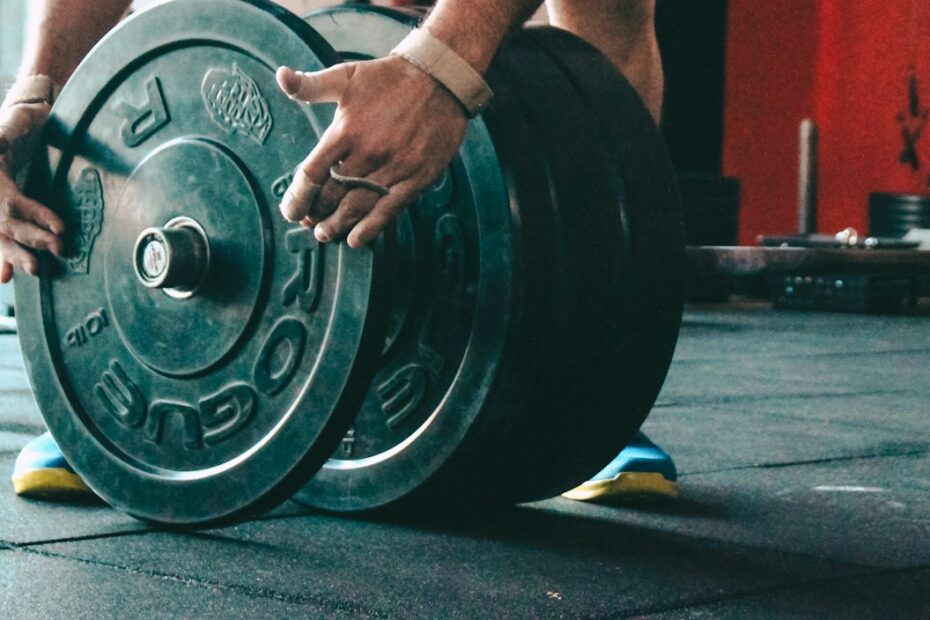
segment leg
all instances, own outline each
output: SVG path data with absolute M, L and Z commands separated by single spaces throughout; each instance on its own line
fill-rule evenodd
M 634 86 L 656 122 L 660 121 L 664 85 L 661 59 L 655 32 L 655 0 L 545 0 L 552 24 L 576 34 L 602 51 Z

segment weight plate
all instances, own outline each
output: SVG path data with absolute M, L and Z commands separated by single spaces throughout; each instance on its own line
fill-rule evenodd
M 42 413 L 68 460 L 103 499 L 138 517 L 168 524 L 205 525 L 259 512 L 286 498 L 317 470 L 340 442 L 369 383 L 383 333 L 380 329 L 378 249 L 350 250 L 343 244 L 319 246 L 309 230 L 286 222 L 276 210 L 294 170 L 332 119 L 332 106 L 309 107 L 292 102 L 277 89 L 273 73 L 282 63 L 316 71 L 338 60 L 331 48 L 300 19 L 270 4 L 225 0 L 187 0 L 163 4 L 130 18 L 108 35 L 81 64 L 55 104 L 42 155 L 37 159 L 29 185 L 31 193 L 54 208 L 68 223 L 66 260 L 43 258 L 40 278 L 16 278 L 17 313 L 28 374 Z
M 873 193 L 869 195 L 870 207 L 885 207 L 895 209 L 912 209 L 924 211 L 930 208 L 930 200 L 927 196 L 892 193 Z
M 930 219 L 930 209 L 923 212 L 914 211 L 910 212 L 904 211 L 898 212 L 894 212 L 890 210 L 883 210 L 879 211 L 874 211 L 869 215 L 875 221 L 895 223 L 904 222 L 924 222 Z
M 625 424 L 634 419 L 645 419 L 659 393 L 672 359 L 682 318 L 685 263 L 683 218 L 673 169 L 662 138 L 654 122 L 633 88 L 600 52 L 579 38 L 559 29 L 547 27 L 529 27 L 525 32 L 562 67 L 589 106 L 592 119 L 604 130 L 600 134 L 609 139 L 612 147 L 607 154 L 624 183 L 623 217 L 628 234 L 629 277 L 615 294 L 625 300 L 630 312 L 620 330 L 605 330 L 604 336 L 619 338 L 617 345 L 625 353 L 608 364 L 590 364 L 591 371 L 603 373 L 602 379 L 615 387 L 614 402 L 624 402 Z
M 399 219 L 396 254 L 407 257 L 394 270 L 410 297 L 394 302 L 391 324 L 379 371 L 353 426 L 334 456 L 294 498 L 305 503 L 330 510 L 362 510 L 427 502 L 452 494 L 460 501 L 488 499 L 497 473 L 482 461 L 487 447 L 509 426 L 529 391 L 540 387 L 532 380 L 544 356 L 538 337 L 554 304 L 549 281 L 553 258 L 537 240 L 553 233 L 545 214 L 551 210 L 544 171 L 523 118 L 510 116 L 507 86 L 493 71 L 488 75 L 497 97 L 485 115 L 470 122 L 463 145 L 446 175 Z M 417 23 L 412 13 L 356 6 L 327 9 L 306 18 L 346 59 L 384 57 Z
M 647 358 L 648 369 L 637 370 L 634 356 L 653 344 L 670 357 L 680 318 L 680 275 L 662 271 L 683 254 L 677 196 L 661 138 L 632 89 L 618 91 L 617 107 L 634 118 L 617 127 L 623 140 L 646 140 L 646 165 L 656 166 L 637 187 L 666 191 L 654 227 L 635 222 L 645 234 L 668 226 L 668 239 L 659 239 L 660 251 L 672 251 L 655 270 L 636 263 L 646 254 L 626 239 L 625 174 L 638 172 L 636 164 L 616 160 L 636 155 L 615 145 L 616 136 L 591 118 L 592 106 L 563 70 L 522 34 L 502 49 L 487 76 L 496 97 L 482 118 L 472 121 L 462 151 L 441 185 L 445 203 L 451 178 L 451 200 L 442 210 L 472 224 L 456 247 L 474 260 L 466 288 L 475 294 L 450 308 L 438 303 L 449 296 L 428 274 L 436 264 L 449 264 L 443 253 L 424 253 L 417 248 L 436 246 L 429 193 L 402 218 L 398 233 L 400 255 L 416 256 L 406 262 L 417 267 L 411 302 L 405 302 L 382 358 L 382 368 L 342 449 L 296 497 L 299 501 L 332 510 L 360 510 L 419 502 L 434 505 L 521 501 L 554 494 L 582 480 L 622 447 L 648 412 L 667 369 Z M 415 16 L 369 7 L 339 7 L 311 15 L 308 20 L 347 60 L 384 56 L 415 25 Z M 423 365 L 423 334 L 453 334 L 449 327 L 432 333 L 430 322 L 468 316 L 458 349 L 431 347 L 451 373 L 427 383 L 409 370 Z M 635 308 L 642 294 L 652 311 L 675 313 L 675 307 L 660 303 L 674 297 L 678 285 L 677 320 L 645 320 Z M 509 268 L 509 296 L 488 297 L 487 279 L 502 278 L 501 267 Z M 656 294 L 641 290 L 649 276 L 666 277 L 673 292 Z M 390 427 L 397 406 L 410 426 Z M 501 316 L 496 334 L 481 320 Z M 636 217 L 643 216 L 643 195 L 637 194 Z M 498 259 L 507 250 L 508 262 Z
M 512 36 L 498 54 L 497 61 L 513 88 L 539 142 L 556 208 L 557 234 L 551 252 L 562 253 L 559 312 L 550 316 L 544 333 L 552 335 L 551 356 L 553 360 L 537 383 L 558 386 L 558 390 L 537 390 L 514 424 L 498 457 L 498 493 L 516 503 L 555 495 L 589 478 L 628 441 L 642 422 L 641 412 L 616 399 L 615 381 L 604 381 L 592 366 L 612 367 L 626 353 L 621 345 L 633 300 L 616 293 L 627 288 L 629 262 L 627 234 L 624 223 L 623 182 L 607 154 L 608 145 L 601 129 L 563 69 L 538 47 L 523 30 Z

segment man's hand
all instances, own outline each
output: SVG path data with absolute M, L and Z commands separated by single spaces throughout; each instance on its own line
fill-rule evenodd
M 317 240 L 326 242 L 347 236 L 350 247 L 359 247 L 369 242 L 443 172 L 461 145 L 467 123 L 465 111 L 455 98 L 430 76 L 397 55 L 381 59 L 341 64 L 323 71 L 305 74 L 283 67 L 277 73 L 278 84 L 290 98 L 310 103 L 334 102 L 338 104 L 335 120 L 306 159 L 299 165 L 292 185 L 282 200 L 281 211 L 289 219 L 314 227 Z M 390 192 L 383 197 L 368 188 L 349 189 L 330 178 L 330 168 L 337 164 L 341 175 L 363 178 L 388 188 Z
M 31 156 L 40 130 L 47 119 L 50 109 L 46 103 L 31 104 L 15 104 L 0 110 L 0 283 L 9 282 L 13 275 L 14 267 L 33 275 L 37 274 L 38 266 L 36 257 L 30 249 L 46 250 L 58 256 L 62 253 L 62 242 L 60 238 L 64 231 L 64 225 L 61 219 L 48 208 L 25 196 L 19 190 L 15 181 L 16 176 Z

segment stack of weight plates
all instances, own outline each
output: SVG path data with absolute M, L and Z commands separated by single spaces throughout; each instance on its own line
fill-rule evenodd
M 930 196 L 892 193 L 874 193 L 869 195 L 869 236 L 880 237 L 902 238 L 912 229 L 930 229 Z M 921 297 L 930 297 L 930 276 L 921 276 L 916 279 L 916 294 Z
M 295 494 L 299 502 L 336 511 L 521 502 L 551 496 L 585 480 L 622 448 L 650 411 L 669 367 L 681 317 L 684 236 L 674 176 L 659 133 L 632 88 L 597 51 L 569 34 L 545 27 L 520 31 L 504 46 L 487 76 L 496 98 L 484 114 L 470 122 L 461 149 L 443 176 L 372 247 L 352 251 L 343 243 L 319 245 L 310 230 L 283 220 L 276 209 L 296 167 L 332 120 L 334 107 L 296 104 L 278 91 L 273 73 L 280 64 L 312 71 L 340 61 L 384 56 L 415 26 L 421 14 L 355 6 L 330 9 L 301 19 L 271 4 L 230 0 L 181 0 L 157 6 L 122 23 L 86 58 L 60 96 L 28 188 L 70 222 L 67 259 L 42 258 L 40 278 L 16 278 L 16 291 L 26 365 L 42 413 L 70 463 L 106 501 L 140 518 L 180 525 L 212 524 L 261 512 Z
M 930 229 L 930 196 L 913 195 L 892 193 L 874 193 L 869 195 L 869 235 L 876 237 L 902 238 L 913 228 Z

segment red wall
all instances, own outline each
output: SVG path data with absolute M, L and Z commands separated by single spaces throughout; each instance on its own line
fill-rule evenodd
M 724 151 L 724 172 L 743 179 L 741 242 L 753 244 L 757 234 L 796 231 L 798 122 L 812 116 L 820 127 L 820 231 L 834 232 L 850 225 L 866 231 L 868 193 L 873 191 L 926 192 L 930 160 L 930 144 L 925 136 L 917 142 L 921 168 L 916 171 L 898 161 L 904 143 L 898 115 L 908 111 L 908 67 L 913 64 L 920 83 L 921 107 L 930 105 L 930 4 L 920 0 L 781 0 L 774 2 L 731 0 L 728 18 Z

